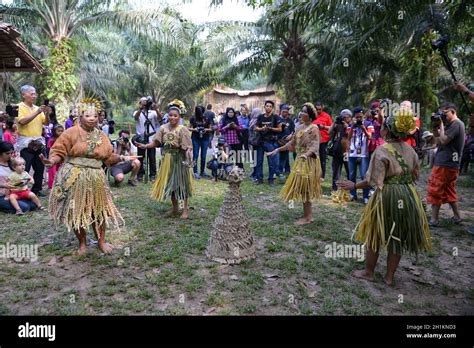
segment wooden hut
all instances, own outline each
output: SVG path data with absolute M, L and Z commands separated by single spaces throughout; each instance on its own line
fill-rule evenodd
M 256 107 L 263 109 L 265 100 L 273 100 L 277 109 L 282 102 L 281 99 L 277 96 L 276 91 L 270 87 L 265 87 L 252 90 L 237 90 L 227 87 L 228 86 L 217 85 L 209 92 L 204 97 L 204 104 L 213 104 L 213 111 L 217 113 L 225 112 L 226 107 L 234 107 L 237 111 L 242 104 L 246 104 L 250 111 Z

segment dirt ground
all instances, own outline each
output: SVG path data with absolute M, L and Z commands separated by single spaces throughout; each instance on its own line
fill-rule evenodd
M 223 182 L 215 184 L 203 179 L 197 182 L 197 191 L 191 202 L 191 219 L 185 222 L 160 216 L 170 205 L 152 201 L 149 197 L 150 185 L 140 184 L 137 188 L 127 187 L 113 188 L 114 199 L 126 221 L 126 229 L 109 236 L 116 248 L 110 256 L 100 255 L 95 244 L 90 244 L 87 255 L 80 257 L 75 255 L 77 243 L 72 233 L 54 226 L 46 213 L 34 212 L 23 216 L 1 215 L 3 222 L 0 228 L 0 244 L 38 244 L 39 261 L 0 259 L 0 314 L 27 315 L 378 315 L 474 315 L 473 260 L 474 256 L 473 235 L 465 231 L 474 227 L 474 180 L 471 175 L 460 177 L 458 188 L 464 225 L 449 224 L 450 210 L 443 205 L 441 227 L 432 230 L 433 252 L 417 256 L 406 255 L 402 258 L 394 287 L 388 287 L 382 282 L 386 259 L 383 253 L 377 266 L 375 283 L 352 278 L 350 272 L 363 267 L 363 263 L 351 258 L 329 258 L 325 256 L 325 246 L 332 243 L 351 244 L 352 231 L 364 206 L 360 202 L 342 206 L 331 202 L 329 179 L 323 185 L 325 195 L 314 207 L 314 223 L 304 227 L 295 227 L 292 222 L 302 214 L 302 206 L 289 207 L 278 199 L 278 192 L 282 186 L 256 186 L 246 180 L 241 188 L 257 247 L 257 259 L 237 266 L 219 265 L 207 259 L 204 254 L 212 224 L 218 213 L 227 185 Z M 424 171 L 419 186 L 424 196 L 428 171 Z

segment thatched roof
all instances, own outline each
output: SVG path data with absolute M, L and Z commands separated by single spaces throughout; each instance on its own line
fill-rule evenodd
M 19 39 L 21 35 L 15 27 L 10 24 L 0 22 L 0 72 L 19 72 L 23 71 L 43 73 L 44 69 L 41 65 L 28 51 L 26 47 Z
M 213 88 L 213 91 L 219 94 L 230 95 L 236 95 L 240 97 L 245 97 L 253 95 L 270 95 L 275 93 L 274 89 L 270 87 L 265 87 L 252 90 L 236 90 L 226 86 L 225 86 L 218 85 Z

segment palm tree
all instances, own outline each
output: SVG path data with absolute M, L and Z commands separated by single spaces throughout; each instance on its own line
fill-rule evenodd
M 42 49 L 46 54 L 44 64 L 47 69 L 45 76 L 41 80 L 46 96 L 57 101 L 57 109 L 61 120 L 67 117 L 67 100 L 73 96 L 81 80 L 76 75 L 78 44 L 87 40 L 88 29 L 101 27 L 114 27 L 120 29 L 126 29 L 138 36 L 145 36 L 150 40 L 154 40 L 171 45 L 177 45 L 182 37 L 181 28 L 181 22 L 171 15 L 169 9 L 160 9 L 135 11 L 130 9 L 125 2 L 108 0 L 104 1 L 90 0 L 26 0 L 22 1 L 16 0 L 10 5 L 0 5 L 0 14 L 4 15 L 5 20 L 9 21 L 18 26 L 25 33 L 25 37 L 37 38 L 46 37 L 48 47 Z

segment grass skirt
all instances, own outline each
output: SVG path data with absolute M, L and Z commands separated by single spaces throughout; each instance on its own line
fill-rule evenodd
M 186 160 L 184 151 L 177 149 L 172 149 L 170 150 L 165 150 L 165 154 L 160 167 L 158 175 L 151 193 L 151 197 L 161 201 L 171 198 L 174 193 L 177 200 L 183 200 L 192 196 L 193 190 L 193 170 L 182 163 Z
M 294 163 L 291 171 L 280 193 L 280 197 L 285 201 L 291 201 L 308 202 L 320 198 L 322 194 L 321 185 L 321 166 L 319 157 L 310 157 L 305 160 L 297 157 Z
M 385 184 L 382 189 L 378 188 L 371 197 L 355 230 L 356 232 L 355 239 L 364 244 L 369 248 L 375 251 L 380 247 L 386 249 L 390 252 L 401 255 L 405 252 L 414 253 L 431 250 L 431 240 L 428 222 L 425 210 L 420 197 L 413 184 Z
M 96 228 L 105 223 L 108 228 L 111 221 L 117 228 L 124 224 L 123 218 L 113 203 L 112 196 L 105 173 L 102 168 L 102 162 L 94 159 L 86 158 L 72 158 L 60 168 L 55 177 L 54 184 L 49 199 L 49 211 L 55 223 L 61 223 L 67 226 L 69 231 L 72 229 L 77 230 L 81 228 L 87 230 L 92 223 Z

